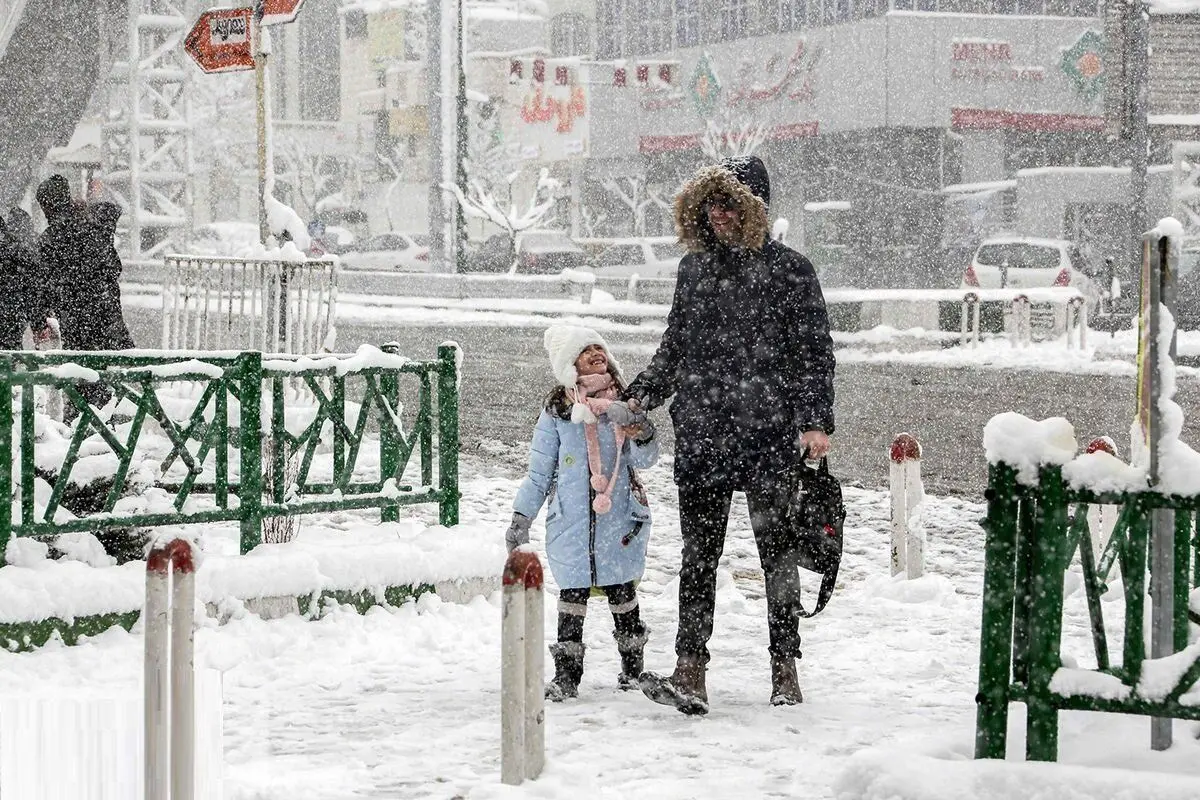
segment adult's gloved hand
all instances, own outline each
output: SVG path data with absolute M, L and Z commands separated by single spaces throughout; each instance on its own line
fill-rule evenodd
M 532 521 L 531 519 L 517 512 L 514 512 L 510 526 L 505 535 L 506 550 L 510 553 L 518 546 L 529 543 L 529 532 Z
M 627 403 L 620 401 L 616 401 L 611 404 L 606 412 L 610 422 L 618 426 L 624 427 L 641 425 L 649 421 L 645 412 L 632 410 Z
M 635 442 L 639 444 L 645 444 L 651 441 L 654 437 L 656 433 L 656 429 L 650 418 L 645 418 L 642 422 L 636 425 L 629 426 L 624 429 L 627 437 Z

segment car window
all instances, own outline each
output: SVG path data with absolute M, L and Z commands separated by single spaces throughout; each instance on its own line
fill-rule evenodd
M 685 249 L 681 244 L 675 243 L 661 243 L 650 246 L 656 259 L 662 261 L 673 261 L 681 259 L 686 253 Z
M 1009 268 L 1048 269 L 1057 269 L 1060 265 L 1060 252 L 1057 247 L 1024 243 L 1012 242 L 1008 243 L 986 244 L 981 246 L 976 255 L 976 263 L 986 266 L 1000 266 L 1006 263 Z
M 645 263 L 642 249 L 639 245 L 633 244 L 629 245 L 614 245 L 601 252 L 595 260 L 595 266 L 602 267 Z
M 414 234 L 409 237 L 413 242 L 415 244 L 420 247 L 429 247 L 431 243 L 431 237 L 427 234 Z
M 369 250 L 378 251 L 390 251 L 407 249 L 408 245 L 404 238 L 396 234 L 382 234 L 373 238 L 368 247 Z

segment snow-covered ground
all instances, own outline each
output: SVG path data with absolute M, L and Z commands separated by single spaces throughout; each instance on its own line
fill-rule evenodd
M 331 613 L 316 622 L 293 617 L 266 622 L 248 615 L 197 631 L 200 660 L 223 673 L 227 800 L 336 800 L 356 798 L 809 798 L 1123 798 L 1200 796 L 1200 750 L 1191 724 L 1177 723 L 1177 746 L 1167 753 L 1150 752 L 1146 718 L 1063 713 L 1061 760 L 1087 771 L 1043 765 L 992 765 L 980 772 L 972 762 L 983 542 L 981 506 L 957 499 L 930 497 L 924 517 L 929 539 L 926 578 L 900 583 L 888 577 L 888 499 L 883 493 L 847 488 L 846 553 L 837 594 L 823 615 L 803 624 L 805 656 L 799 667 L 807 702 L 795 708 L 771 708 L 762 581 L 742 499 L 737 497 L 722 567 L 709 682 L 713 711 L 705 718 L 689 718 L 616 689 L 617 657 L 606 606 L 594 600 L 586 628 L 587 665 L 579 700 L 547 705 L 548 766 L 542 778 L 518 788 L 499 784 L 499 596 L 481 597 L 460 606 L 429 596 L 399 609 Z M 76 647 L 49 646 L 33 654 L 0 653 L 0 670 L 8 687 L 62 687 L 108 695 L 135 690 L 142 675 L 142 638 L 113 630 Z M 652 636 L 646 657 L 651 669 L 671 668 L 680 534 L 668 462 L 644 473 L 657 521 L 640 596 Z M 502 566 L 502 540 L 524 455 L 497 443 L 488 462 L 463 464 L 463 523 L 496 531 L 494 543 L 482 542 L 479 557 Z M 1070 581 L 1064 648 L 1086 666 L 1091 646 L 1079 581 Z M 1019 759 L 1023 746 L 1021 706 L 1014 706 L 1009 758 Z M 373 526 L 368 517 L 344 514 L 330 526 L 347 530 Z M 433 525 L 431 508 L 406 511 L 415 522 Z M 553 636 L 554 602 L 548 600 L 546 628 Z M 534 524 L 533 543 L 541 545 L 542 520 Z M 454 536 L 454 531 L 430 530 L 428 536 Z M 1079 788 L 1068 795 L 1064 780 Z

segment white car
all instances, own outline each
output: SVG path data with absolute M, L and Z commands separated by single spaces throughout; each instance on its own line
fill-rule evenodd
M 423 272 L 429 270 L 429 237 L 425 234 L 410 234 L 395 232 L 390 232 L 373 236 L 364 243 L 340 255 L 341 268 L 363 269 L 396 270 L 410 272 Z
M 199 256 L 238 257 L 247 255 L 258 247 L 260 240 L 258 224 L 238 221 L 221 221 L 202 224 L 195 228 L 185 248 L 185 254 Z
M 1084 294 L 1092 308 L 1096 308 L 1102 294 L 1101 288 L 1090 275 L 1091 269 L 1074 243 L 1064 240 L 1023 237 L 996 237 L 982 241 L 962 277 L 960 288 L 1024 288 L 1060 286 L 1077 288 Z
M 673 237 L 617 239 L 592 260 L 597 277 L 612 277 L 627 278 L 635 274 L 643 278 L 676 278 L 680 260 L 686 253 L 685 248 Z

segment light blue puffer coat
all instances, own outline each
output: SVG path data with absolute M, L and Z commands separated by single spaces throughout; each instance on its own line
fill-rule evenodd
M 641 578 L 644 571 L 646 548 L 651 529 L 650 511 L 641 490 L 634 492 L 630 469 L 653 466 L 659 454 L 656 440 L 640 445 L 627 439 L 623 445 L 620 472 L 612 493 L 612 508 L 607 514 L 597 514 L 592 510 L 584 424 L 562 419 L 543 409 L 533 435 L 528 474 L 514 499 L 513 510 L 533 519 L 549 497 L 546 521 L 546 549 L 550 568 L 560 589 L 621 584 Z M 611 476 L 616 454 L 616 440 L 613 427 L 602 414 L 598 428 L 601 457 L 606 478 Z

